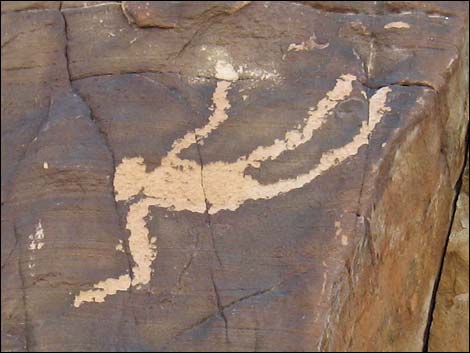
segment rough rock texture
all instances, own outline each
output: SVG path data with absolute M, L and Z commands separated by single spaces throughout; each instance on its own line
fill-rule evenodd
M 463 168 L 467 119 L 464 113 L 468 88 L 468 3 L 464 2 L 170 2 L 2 2 L 2 248 L 2 351 L 182 351 L 421 350 L 424 344 L 430 304 L 449 230 L 456 187 Z
M 457 201 L 455 214 L 445 256 L 442 274 L 440 278 L 430 336 L 429 351 L 469 351 L 469 169 L 467 156 L 467 163 L 460 193 Z

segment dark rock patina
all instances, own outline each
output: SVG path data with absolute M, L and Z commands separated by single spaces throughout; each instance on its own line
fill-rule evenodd
M 315 2 L 124 2 L 38 1 L 34 2 L 2 2 L 2 351 L 181 351 L 420 350 L 423 346 L 429 306 L 450 222 L 454 192 L 463 164 L 468 117 L 464 113 L 468 87 L 468 2 Z

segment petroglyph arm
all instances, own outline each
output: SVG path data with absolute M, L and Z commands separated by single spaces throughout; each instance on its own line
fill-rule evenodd
M 222 123 L 228 119 L 227 111 L 230 107 L 230 104 L 227 98 L 228 89 L 230 88 L 232 82 L 224 81 L 218 81 L 213 96 L 213 100 L 214 110 L 207 123 L 204 127 L 196 129 L 187 133 L 181 138 L 176 140 L 173 144 L 171 149 L 166 158 L 170 159 L 173 158 L 185 149 L 189 148 L 192 145 L 199 141 L 208 137 L 210 133 L 219 127 Z
M 327 93 L 325 97 L 318 102 L 316 106 L 309 109 L 305 124 L 303 129 L 294 129 L 287 132 L 282 140 L 276 139 L 272 145 L 268 146 L 260 146 L 250 153 L 247 159 L 247 164 L 255 167 L 260 165 L 258 162 L 276 158 L 285 151 L 293 150 L 302 144 L 310 140 L 313 136 L 314 131 L 320 128 L 327 120 L 328 115 L 337 105 L 341 101 L 351 94 L 353 88 L 352 83 L 356 78 L 354 75 L 346 74 L 340 76 L 337 80 L 335 87 L 331 91 Z

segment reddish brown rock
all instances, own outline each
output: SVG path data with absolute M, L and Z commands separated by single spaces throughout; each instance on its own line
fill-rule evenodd
M 190 1 L 176 2 L 167 2 L 123 1 L 122 8 L 130 23 L 134 23 L 140 27 L 148 27 L 171 28 L 180 27 L 199 26 L 203 25 L 206 21 L 211 20 L 215 17 L 223 15 L 230 15 L 248 5 L 251 1 L 204 1 L 194 2 Z
M 27 10 L 45 10 L 50 9 L 59 10 L 61 2 L 59 1 L 1 1 L 1 13 L 8 12 Z
M 118 5 L 122 2 L 118 1 L 62 1 L 61 4 L 61 9 L 80 8 L 86 8 L 98 6 L 115 4 Z
M 468 85 L 468 4 L 409 2 L 304 2 L 189 2 L 184 4 L 151 2 L 63 2 L 60 9 L 2 12 L 2 350 L 147 351 L 205 351 L 420 350 L 423 346 L 432 294 L 451 219 L 450 211 L 463 163 L 468 120 L 464 114 Z
M 435 309 L 433 313 L 433 317 L 429 343 L 429 350 L 434 352 L 446 350 L 460 352 L 469 350 L 469 244 L 469 169 L 467 164 L 460 193 L 457 202 L 451 231 L 446 251 L 442 273 L 440 277 Z
M 421 12 L 431 16 L 438 17 L 455 16 L 466 10 L 466 3 L 457 1 L 452 2 L 444 1 L 382 1 L 378 2 L 364 1 L 299 1 L 302 3 L 315 8 L 336 13 L 357 14 L 382 15 L 391 13 L 407 15 L 411 12 Z

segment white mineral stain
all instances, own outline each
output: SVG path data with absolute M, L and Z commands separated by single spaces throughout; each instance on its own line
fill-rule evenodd
M 328 47 L 329 43 L 320 44 L 316 42 L 317 38 L 314 32 L 309 38 L 309 39 L 298 44 L 293 43 L 289 45 L 287 51 L 309 51 L 315 49 L 324 49 Z
M 215 77 L 220 80 L 232 81 L 236 81 L 239 77 L 238 74 L 230 63 L 226 61 L 222 60 L 218 60 L 216 63 L 215 68 Z
M 339 221 L 335 221 L 335 235 L 337 236 L 341 235 L 342 230 L 341 227 L 341 223 Z
M 335 221 L 335 228 L 336 232 L 335 233 L 338 238 L 339 236 L 341 240 L 341 244 L 344 246 L 347 246 L 348 244 L 348 239 L 347 235 L 343 234 L 343 232 L 340 221 Z
M 447 68 L 450 68 L 456 60 L 456 58 L 454 57 L 452 58 L 451 58 L 447 66 Z
M 360 60 L 361 62 L 361 58 L 355 49 L 353 49 L 352 48 L 353 54 L 359 62 Z
M 31 252 L 30 252 L 28 264 L 28 268 L 31 270 L 30 275 L 32 278 L 36 275 L 32 272 L 35 267 L 36 267 L 35 260 L 35 251 L 38 250 L 42 249 L 44 245 L 44 231 L 41 222 L 41 220 L 39 220 L 34 233 L 29 235 L 28 237 L 31 241 L 28 247 Z
M 37 227 L 36 225 L 35 233 L 30 235 L 28 237 L 31 241 L 29 245 L 29 249 L 35 251 L 33 250 L 38 250 L 42 248 L 44 244 L 43 239 L 44 241 L 44 232 L 42 227 L 41 220 L 39 220 Z
M 385 29 L 406 29 L 410 28 L 410 26 L 409 24 L 404 22 L 399 21 L 397 22 L 391 22 L 385 25 L 384 26 Z
M 326 288 L 327 278 L 327 273 L 325 272 L 323 272 L 323 282 L 322 284 L 321 295 L 325 294 L 324 293 Z
M 376 51 L 374 43 L 374 40 L 371 40 L 369 44 L 369 55 L 366 66 L 367 69 L 367 73 L 369 77 L 371 76 L 374 69 L 374 64 L 376 56 Z
M 447 20 L 450 18 L 447 16 L 442 15 L 435 13 L 431 13 L 426 15 L 430 18 L 441 18 Z
M 268 80 L 278 82 L 281 80 L 281 76 L 275 68 L 270 70 L 259 68 L 260 67 L 251 68 L 246 65 L 241 66 L 237 69 L 237 73 L 244 78 L 248 79 L 252 79 L 257 81 L 262 80 Z
M 354 136 L 350 142 L 341 147 L 326 151 L 321 157 L 319 163 L 308 172 L 294 178 L 282 179 L 272 184 L 261 184 L 244 171 L 249 167 L 259 167 L 261 161 L 274 160 L 283 153 L 294 149 L 310 140 L 314 134 L 325 122 L 335 107 L 352 93 L 355 76 L 350 74 L 344 74 L 337 79 L 334 87 L 315 105 L 308 110 L 303 125 L 286 132 L 282 138 L 275 139 L 271 145 L 258 147 L 246 156 L 241 156 L 235 162 L 229 163 L 218 161 L 205 164 L 203 169 L 197 161 L 184 159 L 179 156 L 182 151 L 195 144 L 200 143 L 229 118 L 227 112 L 231 106 L 227 96 L 232 83 L 225 80 L 217 82 L 212 98 L 214 107 L 206 125 L 189 132 L 173 142 L 171 150 L 162 159 L 159 167 L 147 173 L 143 157 L 126 158 L 117 166 L 114 181 L 116 193 L 116 201 L 127 201 L 142 191 L 144 198 L 129 207 L 126 228 L 130 231 L 129 250 L 135 264 L 132 270 L 134 275 L 131 282 L 130 275 L 123 275 L 117 278 L 110 278 L 94 285 L 93 289 L 81 292 L 75 297 L 74 307 L 90 301 L 101 302 L 108 296 L 127 289 L 131 286 L 140 287 L 149 283 L 152 272 L 151 266 L 158 254 L 157 237 L 150 237 L 145 218 L 149 213 L 149 207 L 155 206 L 175 212 L 180 211 L 215 214 L 223 210 L 235 211 L 248 200 L 270 199 L 292 190 L 301 188 L 325 172 L 357 153 L 360 147 L 368 143 L 368 137 L 382 117 L 384 113 L 390 110 L 385 104 L 390 88 L 381 88 L 370 100 L 369 123 L 364 120 L 358 134 Z M 228 70 L 220 77 L 234 77 L 231 66 L 218 65 Z

